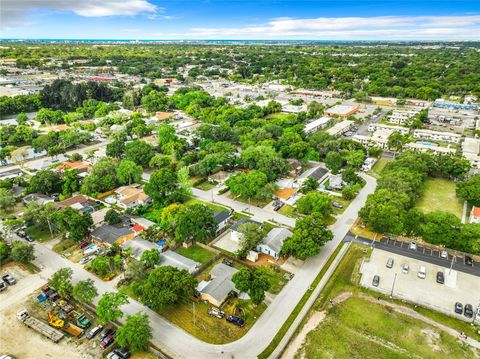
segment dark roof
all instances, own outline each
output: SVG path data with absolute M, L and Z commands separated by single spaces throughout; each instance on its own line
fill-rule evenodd
M 122 226 L 114 226 L 105 224 L 93 230 L 92 235 L 97 241 L 105 243 L 113 244 L 121 237 L 134 233 L 131 228 Z
M 19 168 L 14 168 L 0 173 L 0 179 L 6 178 L 10 178 L 19 176 L 23 174 L 23 171 Z
M 312 178 L 316 180 L 318 180 L 322 178 L 328 171 L 326 168 L 320 167 L 319 167 L 311 173 L 308 177 L 308 178 Z
M 238 227 L 242 225 L 243 224 L 250 223 L 254 223 L 258 225 L 262 225 L 261 224 L 253 220 L 247 218 L 243 218 L 239 220 L 232 225 L 231 230 L 238 230 Z
M 214 213 L 214 218 L 217 224 L 221 223 L 222 222 L 229 218 L 231 213 L 227 211 L 219 211 Z

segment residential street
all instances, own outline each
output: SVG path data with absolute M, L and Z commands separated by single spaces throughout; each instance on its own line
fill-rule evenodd
M 334 234 L 334 239 L 326 244 L 318 256 L 307 259 L 291 281 L 287 284 L 246 335 L 235 342 L 223 345 L 214 345 L 203 342 L 180 329 L 134 300 L 123 308 L 125 313 L 132 314 L 139 311 L 143 311 L 149 315 L 153 330 L 154 344 L 171 356 L 177 358 L 254 358 L 265 349 L 286 320 L 298 302 L 322 268 L 328 258 L 342 240 L 357 217 L 358 210 L 364 205 L 367 195 L 375 191 L 376 181 L 372 177 L 361 175 L 366 179 L 367 184 L 343 214 L 337 217 L 337 221 L 331 228 Z M 90 273 L 84 270 L 81 265 L 73 263 L 57 254 L 42 244 L 35 243 L 36 253 L 37 258 L 34 263 L 43 269 L 43 278 L 63 267 L 71 267 L 74 272 L 74 281 L 90 278 L 94 280 L 100 294 L 106 291 L 116 291 L 112 283 L 102 281 Z M 277 222 L 293 225 L 293 219 L 251 207 L 251 211 L 258 219 L 265 220 L 274 217 Z M 231 206 L 236 209 L 245 205 L 228 199 L 223 202 L 223 197 L 215 196 L 215 201 Z M 200 191 L 199 199 L 207 200 L 208 192 Z

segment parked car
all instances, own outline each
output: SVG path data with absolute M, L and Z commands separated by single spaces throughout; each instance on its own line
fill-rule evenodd
M 409 270 L 409 266 L 408 264 L 404 264 L 402 267 L 402 271 L 404 274 L 408 274 Z
M 472 318 L 474 313 L 473 310 L 473 306 L 470 304 L 466 304 L 464 307 L 464 316 L 468 318 Z
M 472 257 L 469 256 L 465 256 L 465 264 L 469 266 L 473 266 L 473 261 Z
M 89 245 L 91 243 L 88 241 L 84 241 L 80 243 L 79 246 L 80 249 L 83 249 Z
M 103 340 L 106 337 L 114 332 L 112 328 L 107 328 L 109 327 L 105 328 L 104 328 L 102 332 L 100 334 L 99 339 Z
M 344 208 L 342 207 L 344 206 L 339 203 L 335 201 L 333 201 L 332 204 L 332 206 L 339 209 Z
M 440 284 L 444 284 L 444 273 L 442 271 L 438 271 L 436 275 L 436 282 Z
M 118 357 L 122 359 L 126 359 L 130 358 L 131 354 L 129 351 L 123 348 L 120 347 L 113 350 L 113 353 L 117 355 Z
M 0 283 L 0 292 L 5 290 L 7 287 L 6 283 L 2 281 Z
M 477 309 L 475 317 L 475 321 L 477 322 L 477 325 L 480 321 L 480 305 Z
M 54 194 L 52 194 L 51 197 L 54 201 L 55 202 L 61 201 L 60 200 L 60 194 L 56 193 Z
M 243 327 L 245 325 L 245 321 L 241 317 L 230 315 L 232 316 L 227 316 L 226 320 L 231 323 L 239 327 Z
M 422 279 L 425 279 L 426 277 L 426 270 L 425 266 L 420 266 L 419 270 L 418 271 L 418 277 Z
M 460 314 L 464 313 L 463 312 L 463 306 L 460 302 L 456 302 L 455 305 L 455 313 Z
M 208 310 L 208 314 L 213 317 L 220 318 L 218 319 L 223 319 L 225 315 L 225 313 L 219 309 L 215 307 L 210 307 Z
M 106 348 L 111 345 L 114 341 L 115 335 L 114 331 L 113 333 L 108 335 L 104 338 L 103 339 L 100 343 L 100 347 L 105 349 Z
M 87 263 L 92 260 L 94 256 L 85 256 L 81 258 L 79 262 L 79 264 L 83 264 L 82 265 Z
M 224 258 L 222 261 L 223 264 L 233 267 L 233 261 L 227 258 Z
M 99 325 L 95 327 L 88 333 L 87 332 L 86 338 L 90 340 L 91 339 L 95 337 L 102 329 L 103 328 L 102 325 Z
M 2 275 L 2 279 L 6 284 L 11 285 L 17 284 L 16 283 L 16 279 L 12 276 L 8 274 L 7 274 L 3 276 Z
M 277 211 L 283 207 L 284 206 L 284 202 L 283 202 L 279 200 L 273 202 L 273 208 L 276 212 Z
M 417 249 L 417 247 L 416 242 L 411 242 L 409 245 L 409 249 L 412 250 L 416 251 Z
M 20 238 L 25 238 L 26 236 L 26 232 L 22 229 L 20 229 L 16 231 L 17 236 L 22 237 Z
M 446 258 L 444 259 L 448 258 L 448 252 L 446 250 L 442 250 L 444 251 L 441 251 L 441 258 Z
M 387 268 L 392 268 L 394 263 L 394 262 L 393 258 L 389 257 L 391 258 L 388 258 L 386 265 Z
M 374 275 L 372 282 L 372 285 L 376 287 L 378 287 L 380 280 L 380 279 L 379 275 Z
M 32 243 L 30 242 L 34 242 L 34 240 L 31 236 L 27 235 L 25 238 L 26 241 Z

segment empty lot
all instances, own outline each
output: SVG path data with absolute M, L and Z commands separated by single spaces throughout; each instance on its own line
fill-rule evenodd
M 362 278 L 360 284 L 365 287 L 390 295 L 393 287 L 393 296 L 414 303 L 427 307 L 446 314 L 455 316 L 461 319 L 468 319 L 454 313 L 454 305 L 456 301 L 464 304 L 471 304 L 476 308 L 480 302 L 480 277 L 475 276 L 461 272 L 453 271 L 449 277 L 449 269 L 444 267 L 428 263 L 422 261 L 381 250 L 375 249 L 372 253 L 369 261 L 365 260 L 361 267 Z M 439 270 L 445 273 L 445 284 L 436 284 L 436 274 Z M 420 279 L 417 275 L 420 265 L 426 266 L 426 279 Z M 371 285 L 374 275 L 380 275 L 380 282 L 378 288 Z M 388 258 L 394 258 L 393 269 L 385 268 Z M 408 264 L 410 268 L 407 274 L 402 273 L 402 264 Z

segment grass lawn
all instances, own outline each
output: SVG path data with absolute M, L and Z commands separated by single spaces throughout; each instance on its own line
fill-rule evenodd
M 260 268 L 264 268 L 266 272 L 270 283 L 270 287 L 269 292 L 273 294 L 278 294 L 285 285 L 286 285 L 288 281 L 289 280 L 284 277 L 287 272 L 283 270 L 278 267 L 270 266 L 264 266 Z
M 371 228 L 367 226 L 363 225 L 363 223 L 359 218 L 352 226 L 350 230 L 353 234 L 366 238 L 371 239 L 373 240 L 375 236 L 375 233 L 372 228 Z M 381 238 L 378 235 L 377 238 Z
M 268 204 L 272 200 L 262 200 L 253 198 L 247 199 L 249 198 L 245 198 L 239 197 L 230 192 L 229 192 L 225 195 L 229 198 L 246 204 L 246 210 L 251 204 L 251 206 L 255 206 L 261 208 L 262 208 Z
M 162 212 L 164 207 L 156 206 L 155 205 L 149 206 L 146 211 L 146 212 L 141 215 L 142 217 L 147 219 L 158 224 L 159 224 L 161 215 Z
M 286 204 L 282 206 L 278 212 L 279 213 L 286 216 L 293 218 L 297 218 L 298 216 L 295 211 L 295 208 L 292 206 L 288 204 Z
M 215 257 L 215 253 L 199 246 L 198 245 L 194 245 L 188 248 L 185 248 L 181 246 L 177 248 L 176 252 L 183 256 L 184 256 L 202 264 L 209 262 L 209 261 Z
M 192 198 L 185 202 L 185 205 L 200 204 L 205 205 L 211 208 L 214 212 L 221 211 L 229 210 L 229 208 L 219 205 L 206 202 L 199 200 L 195 198 Z
M 25 232 L 29 235 L 34 239 L 40 242 L 44 241 L 49 240 L 52 238 L 49 230 L 48 227 L 42 227 L 38 225 L 34 225 L 27 228 L 26 228 Z M 54 235 L 55 237 L 55 232 Z
M 343 208 L 337 208 L 333 207 L 333 212 L 335 215 L 340 214 L 342 214 L 348 207 L 352 201 L 353 200 L 347 200 L 342 197 L 332 196 L 330 196 L 332 200 L 332 202 L 336 202 L 343 206 Z
M 455 182 L 446 179 L 438 178 L 430 178 L 426 180 L 424 193 L 417 203 L 415 207 L 425 213 L 436 211 L 445 211 L 453 214 L 462 219 L 463 203 L 456 195 L 456 186 Z
M 473 352 L 458 342 L 456 338 L 422 322 L 388 309 L 380 305 L 369 302 L 359 298 L 352 297 L 344 302 L 328 310 L 327 318 L 314 330 L 307 335 L 306 345 L 304 347 L 306 358 L 409 358 L 417 357 L 428 358 L 461 358 L 472 357 Z
M 378 160 L 373 167 L 370 174 L 374 175 L 375 177 L 380 176 L 382 172 L 385 167 L 391 160 L 392 159 L 383 158 L 379 158 Z

